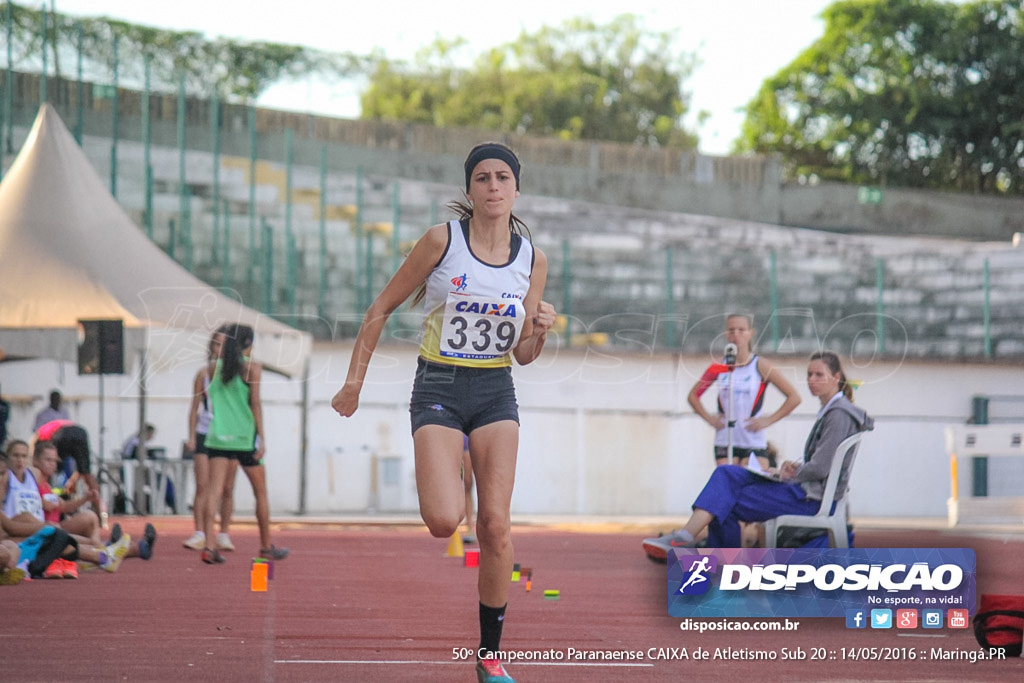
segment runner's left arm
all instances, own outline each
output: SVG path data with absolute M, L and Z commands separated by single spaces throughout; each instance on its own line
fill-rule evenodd
M 540 249 L 535 249 L 535 260 L 530 279 L 530 286 L 524 301 L 524 306 L 527 313 L 520 339 L 513 352 L 516 361 L 521 365 L 529 364 L 538 357 L 543 349 L 548 331 L 556 320 L 556 311 L 551 304 L 542 300 L 546 284 L 547 270 L 547 260 L 545 255 Z

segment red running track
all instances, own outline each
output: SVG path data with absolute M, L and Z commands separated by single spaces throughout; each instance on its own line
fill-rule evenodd
M 278 564 L 268 593 L 250 592 L 248 563 L 258 544 L 254 528 L 240 525 L 232 534 L 238 548 L 223 566 L 207 566 L 180 544 L 192 529 L 184 518 L 156 518 L 160 535 L 153 561 L 126 560 L 116 574 L 90 571 L 77 580 L 40 580 L 0 589 L 0 682 L 141 681 L 152 682 L 475 681 L 472 662 L 453 659 L 453 650 L 477 647 L 476 570 L 444 555 L 446 541 L 431 538 L 421 526 L 320 525 L 282 524 L 274 530 L 277 543 L 291 547 L 292 557 Z M 673 681 L 1024 681 L 1024 661 L 794 661 L 650 660 L 647 652 L 726 648 L 764 650 L 860 647 L 906 647 L 966 652 L 977 649 L 971 630 L 903 635 L 890 631 L 850 631 L 841 619 L 804 619 L 796 632 L 683 632 L 666 611 L 665 566 L 647 561 L 639 545 L 644 534 L 617 529 L 592 532 L 553 527 L 517 526 L 513 534 L 518 562 L 533 569 L 532 590 L 527 594 L 524 581 L 512 585 L 502 649 L 560 653 L 564 659 L 569 651 L 642 651 L 644 659 L 631 662 L 517 662 L 507 667 L 519 682 Z M 937 531 L 857 531 L 859 547 L 973 547 L 978 555 L 978 593 L 1024 593 L 1020 561 L 1024 551 L 1022 542 Z M 146 519 L 122 518 L 126 530 L 138 535 Z M 559 600 L 544 599 L 544 589 L 559 589 Z

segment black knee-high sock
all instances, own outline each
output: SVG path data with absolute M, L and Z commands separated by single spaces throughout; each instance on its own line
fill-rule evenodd
M 499 651 L 505 612 L 507 604 L 497 608 L 479 604 L 479 616 L 481 636 L 480 649 L 477 653 L 487 653 Z

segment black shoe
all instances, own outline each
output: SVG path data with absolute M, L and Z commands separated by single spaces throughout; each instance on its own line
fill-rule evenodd
M 209 564 L 215 564 L 224 563 L 225 560 L 216 549 L 207 549 L 202 550 L 201 557 L 202 562 Z
M 112 545 L 116 543 L 121 537 L 123 533 L 120 523 L 115 523 L 112 528 L 108 545 Z
M 288 557 L 290 551 L 286 548 L 279 548 L 271 544 L 270 548 L 261 549 L 259 554 L 261 558 L 276 560 L 282 560 Z
M 139 550 L 140 556 L 143 560 L 147 560 L 151 559 L 157 535 L 155 528 L 152 524 L 147 523 L 144 532 L 144 538 L 139 543 Z

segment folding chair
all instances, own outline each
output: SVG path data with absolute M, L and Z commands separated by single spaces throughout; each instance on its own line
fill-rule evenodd
M 837 447 L 827 479 L 820 507 L 816 515 L 798 515 L 794 514 L 782 515 L 765 522 L 765 545 L 770 548 L 777 547 L 778 532 L 785 527 L 811 528 L 828 530 L 830 547 L 841 548 L 848 548 L 848 508 L 846 496 L 835 503 L 835 512 L 832 511 L 836 490 L 844 462 L 849 458 L 849 469 L 851 473 L 860 441 L 867 432 L 858 432 L 841 442 Z

